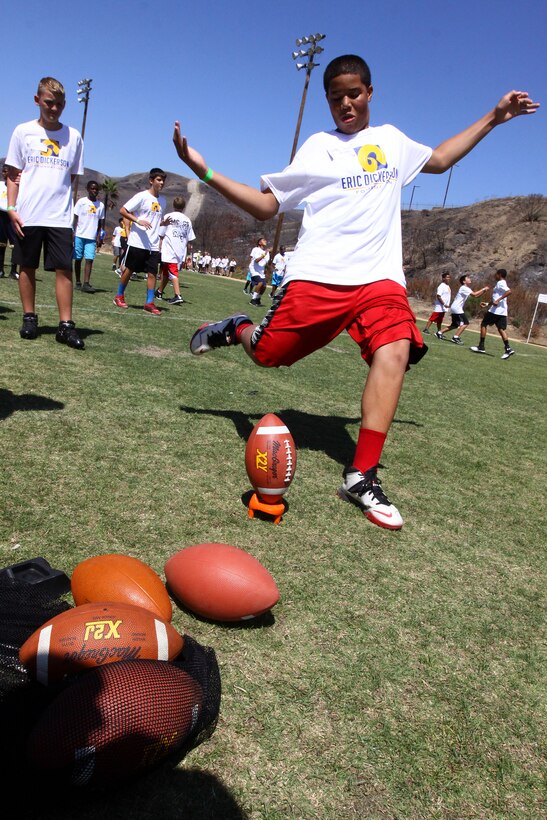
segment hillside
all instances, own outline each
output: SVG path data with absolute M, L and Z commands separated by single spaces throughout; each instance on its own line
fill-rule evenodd
M 488 200 L 462 208 L 415 211 L 404 211 L 402 216 L 405 263 L 409 280 L 416 274 L 436 280 L 441 271 L 448 270 L 456 276 L 466 271 L 479 275 L 491 273 L 493 268 L 504 267 L 515 275 L 515 280 L 536 291 L 547 288 L 547 198 L 535 196 Z M 164 192 L 170 207 L 173 197 L 182 194 L 187 200 L 186 212 L 193 222 L 197 240 L 195 246 L 203 250 L 207 247 L 213 253 L 230 253 L 242 266 L 246 262 L 250 248 L 258 236 L 263 234 L 272 242 L 277 224 L 276 219 L 263 223 L 247 215 L 221 197 L 217 192 L 196 180 L 169 172 Z M 147 173 L 137 173 L 117 179 L 120 204 L 147 185 Z M 302 213 L 293 211 L 284 217 L 280 243 L 293 247 L 300 228 Z M 108 228 L 112 229 L 118 214 L 118 205 L 108 216 Z M 88 169 L 85 181 L 93 175 L 102 180 L 104 175 Z
M 450 271 L 454 278 L 465 271 L 480 278 L 498 267 L 505 267 L 511 274 L 512 280 L 535 292 L 547 290 L 547 197 L 532 195 L 528 197 L 488 200 L 460 208 L 402 211 L 404 258 L 409 284 L 415 277 L 435 281 L 443 270 Z M 272 243 L 277 223 L 276 219 L 262 223 L 230 204 L 214 190 L 194 178 L 188 178 L 169 171 L 164 192 L 170 209 L 174 195 L 183 195 L 187 202 L 186 212 L 192 220 L 197 238 L 194 248 L 209 251 L 215 255 L 225 253 L 235 258 L 240 266 L 246 265 L 250 249 L 261 234 Z M 143 171 L 120 177 L 111 177 L 118 185 L 118 198 L 115 206 L 107 212 L 107 233 L 109 238 L 119 216 L 119 207 L 135 193 L 148 187 L 148 171 Z M 301 210 L 285 214 L 280 243 L 293 248 L 297 238 L 302 216 Z M 88 167 L 79 183 L 79 195 L 85 193 L 86 183 L 93 178 L 101 182 L 106 174 Z

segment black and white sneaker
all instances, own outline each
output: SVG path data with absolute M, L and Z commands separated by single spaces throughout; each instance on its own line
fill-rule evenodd
M 458 345 L 462 345 L 464 344 L 460 337 L 456 336 L 453 336 L 450 341 Z
M 163 294 L 161 290 L 160 289 L 156 289 L 155 292 L 155 298 L 161 300 L 163 299 Z
M 60 321 L 56 335 L 56 341 L 60 343 L 65 344 L 75 349 L 84 349 L 85 345 L 83 341 L 78 334 L 75 328 L 75 323 L 72 321 Z
M 473 352 L 481 354 L 486 354 L 486 352 L 484 348 L 479 346 L 473 346 L 469 349 Z
M 38 318 L 36 314 L 31 312 L 23 313 L 23 323 L 20 332 L 20 337 L 23 339 L 32 340 L 37 338 L 38 334 Z
M 167 300 L 168 304 L 173 305 L 181 304 L 185 301 L 184 300 L 180 295 L 176 295 L 169 299 Z
M 424 328 L 422 331 L 423 334 L 430 335 L 430 331 L 428 329 Z
M 502 354 L 501 359 L 504 360 L 508 359 L 511 356 L 516 352 L 510 347 L 505 350 L 504 354 Z
M 435 334 L 436 338 L 437 338 L 440 340 L 446 340 L 446 338 L 441 331 L 436 331 Z
M 190 349 L 193 355 L 200 355 L 216 348 L 238 344 L 236 337 L 236 328 L 243 324 L 253 324 L 252 320 L 245 314 L 235 314 L 219 322 L 204 324 L 195 332 L 190 341 Z
M 249 304 L 253 306 L 260 307 L 262 306 L 261 300 L 259 299 L 254 299 L 250 300 Z
M 398 510 L 389 500 L 381 488 L 381 483 L 377 475 L 378 464 L 363 473 L 354 467 L 347 467 L 343 474 L 343 482 L 337 494 L 343 499 L 350 502 L 359 507 L 370 521 L 384 528 L 398 530 L 403 526 L 403 520 Z

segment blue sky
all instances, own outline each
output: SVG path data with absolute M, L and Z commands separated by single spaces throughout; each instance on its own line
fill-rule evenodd
M 35 117 L 33 97 L 39 77 L 52 74 L 66 86 L 68 103 L 62 120 L 81 129 L 83 110 L 76 97 L 77 80 L 91 76 L 93 82 L 85 135 L 85 165 L 115 177 L 156 166 L 190 176 L 175 154 L 171 143 L 172 123 L 178 118 L 191 143 L 203 153 L 210 166 L 251 185 L 258 185 L 260 174 L 282 169 L 289 161 L 305 76 L 297 71 L 291 55 L 297 36 L 326 33 L 319 67 L 313 70 L 300 136 L 300 144 L 310 133 L 332 127 L 322 88 L 322 73 L 329 60 L 343 53 L 359 53 L 371 66 L 374 89 L 371 124 L 390 122 L 417 140 L 434 146 L 482 115 L 509 89 L 526 90 L 544 106 L 535 114 L 499 127 L 452 172 L 446 205 L 459 206 L 494 197 L 547 193 L 547 5 L 536 0 L 461 0 L 367 3 L 356 0 L 270 0 L 248 0 L 184 2 L 180 0 L 135 0 L 131 3 L 60 1 L 51 15 L 42 2 L 30 0 L 9 4 L 3 13 L 4 67 L 0 95 L 2 155 L 15 124 Z M 449 178 L 421 174 L 414 182 L 413 208 L 441 205 Z M 410 200 L 411 186 L 404 191 L 403 204 Z

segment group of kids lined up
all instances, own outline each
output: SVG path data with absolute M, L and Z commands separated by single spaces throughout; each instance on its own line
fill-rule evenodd
M 470 323 L 464 309 L 469 296 L 480 297 L 490 289 L 487 285 L 473 292 L 470 275 L 465 274 L 459 277 L 460 287 L 453 301 L 451 302 L 450 273 L 444 273 L 436 292 L 436 300 L 431 314 L 422 332 L 427 335 L 431 333 L 430 328 L 433 323 L 437 326 L 436 337 L 441 340 L 446 340 L 445 332 L 455 331 L 450 339 L 454 344 L 463 345 L 461 336 Z M 507 333 L 508 309 L 507 300 L 511 292 L 506 280 L 507 274 L 506 269 L 498 269 L 495 274 L 496 283 L 493 289 L 490 301 L 484 301 L 480 303 L 481 308 L 486 309 L 481 322 L 479 344 L 469 349 L 476 353 L 485 353 L 485 340 L 488 326 L 496 326 L 504 345 L 504 352 L 501 357 L 505 360 L 515 353 L 510 345 Z M 451 323 L 443 331 L 442 324 L 445 314 L 449 309 L 451 314 Z
M 328 344 L 345 329 L 356 343 L 369 368 L 361 398 L 361 423 L 354 459 L 344 470 L 338 495 L 358 507 L 372 523 L 395 531 L 403 526 L 403 517 L 384 492 L 378 474 L 379 461 L 397 407 L 406 371 L 428 352 L 408 302 L 403 268 L 400 212 L 401 190 L 420 173 L 442 174 L 472 150 L 494 128 L 517 117 L 535 113 L 539 106 L 525 91 L 512 90 L 476 122 L 434 148 L 413 141 L 392 125 L 370 126 L 370 107 L 373 91 L 369 65 L 358 55 L 345 55 L 330 61 L 322 77 L 326 99 L 335 127 L 308 137 L 284 171 L 262 175 L 259 189 L 237 182 L 209 167 L 202 155 L 190 146 L 176 121 L 172 138 L 179 157 L 201 181 L 262 222 L 294 208 L 304 206 L 302 228 L 282 281 L 263 320 L 258 325 L 242 312 L 199 327 L 190 339 L 190 351 L 197 356 L 220 347 L 239 345 L 256 364 L 267 367 L 289 366 Z M 19 288 L 24 313 L 21 338 L 36 339 L 35 274 L 43 247 L 45 270 L 56 270 L 56 294 L 60 320 L 56 340 L 78 349 L 84 346 L 72 320 L 72 179 L 83 172 L 83 145 L 80 133 L 59 121 L 66 102 L 63 86 L 51 77 L 41 80 L 35 98 L 40 118 L 16 127 L 7 152 L 7 212 L 15 235 L 14 254 L 19 268 Z M 132 225 L 126 262 L 114 304 L 125 309 L 124 292 L 133 271 L 146 271 L 148 276 L 145 309 L 153 314 L 156 285 L 154 247 L 160 228 L 180 219 L 176 210 L 164 217 L 160 194 L 166 175 L 157 167 L 150 172 L 150 189 L 130 199 L 120 212 Z

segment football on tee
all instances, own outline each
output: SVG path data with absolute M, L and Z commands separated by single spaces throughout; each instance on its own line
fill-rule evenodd
M 164 584 L 158 575 L 146 564 L 140 560 L 129 556 L 118 554 L 108 554 L 88 558 L 77 565 L 71 577 L 71 590 L 76 605 L 92 602 L 116 601 L 144 607 L 165 620 L 170 621 L 172 617 L 172 605 Z
M 190 675 L 174 664 L 150 660 L 128 660 L 96 668 L 81 675 L 57 696 L 44 711 L 29 735 L 27 746 L 27 761 L 37 769 L 48 774 L 51 780 L 76 786 L 99 785 L 113 782 L 154 765 L 184 743 L 196 725 L 203 709 L 203 692 L 199 683 Z
M 263 501 L 267 503 L 274 503 L 279 502 L 293 480 L 296 466 L 296 450 L 293 438 L 289 430 L 282 420 L 276 414 L 271 413 L 264 416 L 254 427 L 247 442 L 245 453 L 245 465 L 250 482 Z
M 129 659 L 173 660 L 182 650 L 184 640 L 169 622 L 154 615 L 150 610 L 128 604 L 114 603 L 87 603 L 61 613 L 44 624 L 29 637 L 20 649 L 19 656 L 21 662 L 40 683 L 47 685 L 60 681 L 65 675 L 80 672 L 86 669 Z
M 236 621 L 254 618 L 271 609 L 279 601 L 279 591 L 273 578 L 266 568 L 253 556 L 241 549 L 226 544 L 214 543 L 204 543 L 188 547 L 173 555 L 165 564 L 165 574 L 170 591 L 186 608 L 207 619 L 221 621 Z

